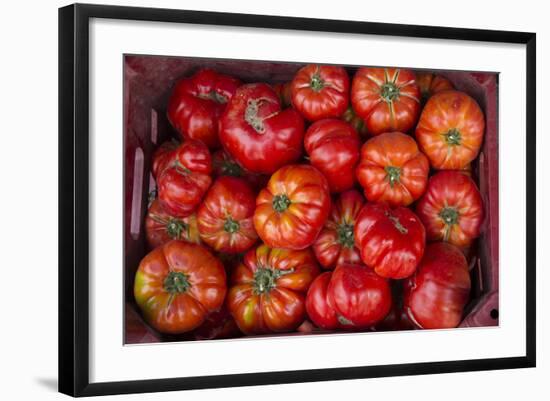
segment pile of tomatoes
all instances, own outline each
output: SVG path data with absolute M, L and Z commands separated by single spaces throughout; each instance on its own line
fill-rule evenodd
M 189 334 L 199 339 L 300 331 L 386 330 L 410 328 L 450 328 L 459 325 L 470 295 L 470 277 L 465 253 L 480 233 L 485 214 L 482 198 L 471 174 L 471 164 L 479 154 L 485 130 L 484 114 L 473 98 L 453 88 L 451 82 L 441 76 L 393 68 L 359 68 L 352 74 L 340 66 L 307 65 L 299 69 L 290 83 L 245 83 L 207 68 L 177 82 L 167 105 L 167 117 L 181 140 L 163 143 L 153 155 L 152 168 L 158 195 L 147 212 L 145 226 L 150 251 L 142 260 L 135 276 L 134 296 L 146 322 L 158 332 L 173 335 Z

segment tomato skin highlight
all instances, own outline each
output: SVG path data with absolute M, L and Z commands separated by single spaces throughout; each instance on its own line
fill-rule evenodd
M 401 279 L 412 275 L 420 262 L 424 252 L 426 241 L 425 229 L 419 218 L 409 209 L 404 207 L 390 208 L 387 204 L 379 203 L 367 203 L 362 209 L 357 218 L 354 231 L 356 244 L 360 251 L 363 262 L 370 267 L 379 275 L 386 278 Z
M 327 118 L 337 118 L 341 117 L 348 107 L 349 99 L 349 78 L 345 69 L 337 66 L 320 65 L 310 64 L 302 68 L 297 72 L 290 85 L 291 97 L 292 104 L 307 120 L 312 122 Z
M 182 241 L 173 240 L 153 250 L 142 259 L 135 276 L 134 287 L 134 297 L 146 321 L 159 332 L 167 334 L 180 334 L 193 330 L 201 325 L 209 313 L 219 310 L 223 304 L 227 289 L 225 270 L 220 261 L 215 257 L 203 246 Z
M 423 194 L 427 185 L 429 170 L 429 163 L 427 158 L 419 149 L 413 138 L 400 132 L 387 132 L 374 137 L 365 142 L 361 150 L 361 158 L 356 170 L 357 179 L 363 188 L 366 198 L 372 202 L 386 202 L 393 207 L 400 206 L 408 206 Z
M 353 188 L 355 181 L 355 168 L 359 159 L 359 153 L 360 143 L 358 134 L 350 125 L 341 120 L 335 119 L 324 119 L 315 122 L 307 129 L 304 140 L 305 149 L 309 156 L 311 164 L 321 171 L 327 179 L 331 192 L 336 193 L 342 192 Z
M 167 115 L 169 121 L 184 140 L 189 138 L 199 140 L 211 149 L 218 148 L 220 144 L 218 136 L 218 120 L 241 83 L 240 81 L 232 77 L 204 68 L 191 77 L 181 79 L 176 85 L 168 102 Z
M 240 166 L 253 173 L 266 174 L 271 174 L 284 165 L 297 161 L 301 157 L 303 150 L 304 120 L 296 110 L 289 108 L 282 110 L 279 98 L 271 86 L 263 83 L 242 85 L 232 98 L 220 120 L 220 139 L 226 151 L 238 162 Z
M 273 249 L 265 245 L 261 245 L 247 252 L 242 263 L 237 266 L 232 275 L 230 288 L 227 297 L 227 305 L 239 328 L 244 334 L 257 334 L 293 331 L 301 325 L 305 318 L 305 301 L 306 293 L 312 281 L 320 272 L 313 254 L 309 249 L 305 250 Z
M 285 248 L 297 250 L 303 249 L 312 245 L 325 223 L 330 212 L 331 200 L 327 181 L 323 175 L 314 167 L 310 165 L 287 165 L 273 174 L 265 188 L 261 190 L 256 200 L 256 208 L 254 214 L 254 226 L 259 236 L 266 245 L 275 248 Z
M 378 135 L 385 132 L 397 131 L 407 133 L 417 121 L 420 110 L 420 92 L 415 80 L 414 72 L 406 69 L 386 68 L 371 68 L 363 67 L 358 69 L 353 79 L 351 90 L 351 103 L 356 114 L 363 119 L 370 135 Z
M 428 245 L 423 259 L 416 273 L 405 282 L 404 289 L 404 306 L 411 321 L 419 328 L 430 329 L 453 328 L 458 326 L 462 319 L 463 310 L 469 298 L 471 283 L 466 259 L 460 249 L 450 244 L 442 242 L 436 242 Z
M 428 157 L 433 168 L 440 170 L 462 170 L 478 156 L 483 141 L 485 126 L 485 117 L 476 101 L 465 93 L 453 90 L 447 90 L 433 95 L 427 102 L 421 114 L 415 133 L 417 141 L 422 151 Z

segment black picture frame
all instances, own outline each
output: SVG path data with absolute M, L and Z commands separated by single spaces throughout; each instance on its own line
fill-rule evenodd
M 59 9 L 59 391 L 72 396 L 86 396 L 242 386 L 410 375 L 534 367 L 536 363 L 536 259 L 536 181 L 536 34 L 532 33 L 347 21 L 195 11 L 96 5 L 74 4 Z M 88 100 L 89 22 L 91 18 L 172 22 L 213 25 L 347 33 L 524 44 L 526 48 L 527 181 L 526 196 L 526 262 L 528 267 L 526 275 L 526 356 L 517 357 L 341 368 L 175 378 L 95 383 L 89 382 L 89 265 L 89 224 L 89 163 Z

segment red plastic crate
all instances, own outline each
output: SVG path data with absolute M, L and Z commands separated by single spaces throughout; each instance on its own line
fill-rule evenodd
M 189 339 L 185 335 L 174 337 L 160 335 L 144 323 L 135 304 L 132 291 L 134 275 L 141 259 L 147 252 L 144 230 L 144 219 L 147 209 L 149 192 L 154 189 L 154 182 L 150 173 L 152 155 L 157 146 L 175 134 L 167 121 L 165 114 L 166 103 L 175 83 L 179 78 L 192 75 L 197 69 L 208 67 L 239 78 L 244 82 L 262 82 L 275 83 L 289 81 L 303 64 L 275 62 L 127 55 L 124 64 L 124 161 L 125 187 L 124 240 L 126 301 L 125 314 L 125 344 Z M 466 92 L 478 102 L 485 114 L 486 120 L 485 138 L 480 155 L 473 165 L 473 174 L 478 183 L 485 205 L 486 217 L 483 233 L 472 247 L 470 262 L 472 282 L 472 298 L 460 327 L 498 326 L 498 289 L 499 285 L 498 232 L 498 75 L 494 73 L 451 71 L 433 71 L 448 78 L 458 90 Z M 352 73 L 355 68 L 350 65 L 349 69 Z M 301 333 L 288 333 L 294 335 Z

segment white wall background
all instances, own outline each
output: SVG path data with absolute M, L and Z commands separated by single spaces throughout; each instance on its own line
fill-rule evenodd
M 2 184 L 0 230 L 0 298 L 3 302 L 0 317 L 0 394 L 3 399 L 51 400 L 65 397 L 56 393 L 57 377 L 57 8 L 68 3 L 56 0 L 42 1 L 26 1 L 3 4 L 0 26 L 1 59 L 0 64 L 0 172 Z M 354 20 L 528 31 L 537 32 L 537 102 L 537 142 L 538 300 L 538 368 L 532 369 L 376 379 L 197 391 L 191 392 L 125 396 L 125 399 L 172 400 L 192 397 L 193 401 L 236 398 L 271 400 L 307 398 L 319 400 L 331 400 L 343 398 L 428 400 L 499 399 L 549 399 L 550 358 L 547 333 L 550 297 L 545 291 L 550 282 L 550 274 L 545 268 L 550 249 L 545 242 L 545 226 L 550 226 L 550 213 L 542 206 L 550 202 L 550 190 L 544 179 L 550 172 L 550 158 L 546 156 L 550 141 L 544 133 L 550 129 L 548 114 L 550 81 L 544 73 L 549 70 L 550 38 L 549 12 L 541 1 L 528 0 L 510 2 L 469 0 L 455 2 L 394 0 L 390 3 L 343 0 L 336 2 L 302 2 L 286 0 L 248 2 L 244 0 L 132 1 L 104 0 L 113 4 L 163 7 Z

